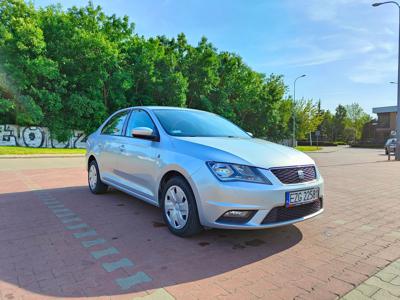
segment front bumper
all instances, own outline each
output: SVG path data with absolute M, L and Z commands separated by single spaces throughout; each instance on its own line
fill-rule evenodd
M 200 221 L 203 226 L 215 228 L 234 229 L 257 229 L 277 227 L 295 223 L 317 216 L 323 212 L 323 204 L 324 186 L 323 179 L 317 170 L 317 179 L 309 182 L 294 184 L 283 184 L 268 170 L 263 171 L 265 176 L 271 181 L 272 185 L 260 184 L 244 182 L 221 182 L 214 177 L 207 168 L 203 168 L 191 176 L 192 184 L 197 201 Z M 305 206 L 299 207 L 302 212 L 294 212 L 293 208 L 285 209 L 285 192 L 314 188 L 318 186 L 320 193 L 319 206 L 315 206 L 319 203 L 314 203 L 312 209 L 308 210 L 304 210 Z M 221 216 L 229 210 L 250 210 L 254 212 L 248 220 L 236 222 L 232 221 L 221 220 Z M 283 217 L 271 218 L 275 211 L 279 211 Z

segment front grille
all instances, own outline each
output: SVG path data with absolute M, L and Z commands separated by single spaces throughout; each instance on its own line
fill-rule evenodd
M 314 166 L 301 166 L 297 167 L 277 168 L 275 168 L 271 169 L 271 171 L 282 183 L 287 184 L 291 184 L 311 181 L 315 179 L 316 179 L 316 171 Z
M 263 220 L 262 224 L 270 224 L 298 219 L 314 213 L 319 211 L 322 207 L 322 199 L 309 203 L 292 207 L 284 207 L 286 206 L 272 208 L 269 213 Z

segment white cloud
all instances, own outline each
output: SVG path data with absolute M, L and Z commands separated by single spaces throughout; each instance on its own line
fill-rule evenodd
M 377 52 L 371 56 L 365 59 L 354 68 L 348 75 L 350 80 L 357 83 L 372 84 L 387 83 L 391 81 L 396 81 L 397 61 L 397 57 L 390 52 L 382 53 Z
M 349 75 L 349 79 L 356 83 L 370 84 L 374 84 L 389 83 L 388 74 L 392 73 L 395 74 L 397 68 L 393 68 L 393 65 L 385 64 L 387 65 L 382 65 L 378 68 L 374 65 L 370 65 L 366 64 L 359 67 L 357 71 Z M 397 79 L 394 78 L 392 81 Z
M 309 20 L 311 25 L 303 32 L 307 38 L 296 44 L 291 44 L 293 48 L 290 57 L 298 53 L 300 58 L 286 60 L 286 63 L 293 67 L 300 67 L 329 64 L 340 73 L 351 82 L 371 84 L 381 83 L 396 80 L 397 60 L 398 15 L 397 8 L 388 6 L 377 8 L 370 7 L 374 0 L 308 0 L 299 5 L 292 2 L 287 4 L 297 11 L 297 14 Z M 340 61 L 346 62 L 334 65 Z M 310 32 L 314 35 L 310 39 Z
M 347 10 L 350 7 L 354 5 L 367 5 L 372 3 L 368 0 L 309 0 L 304 3 L 308 17 L 312 20 L 317 21 L 336 21 L 339 15 L 343 10 Z

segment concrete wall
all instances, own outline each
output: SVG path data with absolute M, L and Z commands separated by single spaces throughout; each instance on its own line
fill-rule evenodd
M 52 139 L 48 128 L 42 127 L 24 127 L 16 125 L 0 125 L 0 146 L 21 146 L 39 148 L 86 148 L 86 135 L 81 131 L 74 131 L 73 134 L 67 142 L 59 142 L 54 139 Z

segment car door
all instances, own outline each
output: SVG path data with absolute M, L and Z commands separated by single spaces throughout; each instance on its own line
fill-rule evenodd
M 139 109 L 134 109 L 131 113 L 126 127 L 124 141 L 124 146 L 121 152 L 117 163 L 119 180 L 123 185 L 123 187 L 128 189 L 132 192 L 150 202 L 156 202 L 156 197 L 157 189 L 156 182 L 158 166 L 157 165 L 159 149 L 159 142 L 156 140 L 151 140 L 147 138 L 135 137 L 132 136 L 132 130 L 135 128 L 144 127 L 152 129 L 155 136 L 158 136 L 158 131 L 150 116 L 145 110 Z
M 116 168 L 115 170 L 116 163 L 120 154 L 121 140 L 124 139 L 123 134 L 123 130 L 129 114 L 130 110 L 123 110 L 113 115 L 109 120 L 103 127 L 100 134 L 99 139 L 99 147 L 101 150 L 98 160 L 101 175 L 104 180 L 114 183 L 117 179 Z

